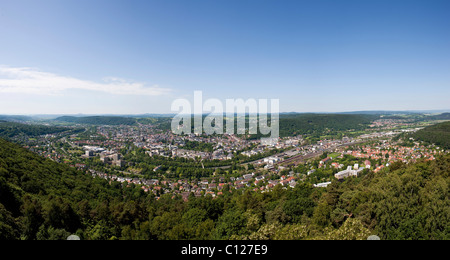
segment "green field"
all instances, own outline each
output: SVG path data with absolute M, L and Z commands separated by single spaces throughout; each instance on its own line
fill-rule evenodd
M 327 156 L 334 159 L 341 155 L 341 153 L 331 153 L 333 154 L 330 154 Z

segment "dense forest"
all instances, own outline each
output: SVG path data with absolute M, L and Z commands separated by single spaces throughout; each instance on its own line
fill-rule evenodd
M 399 114 L 394 114 L 383 116 L 383 119 L 407 119 L 412 121 L 410 122 L 424 122 L 440 120 L 450 120 L 450 113 L 444 113 L 431 115 L 420 113 L 409 113 L 411 114 L 405 113 L 401 113 Z
M 53 121 L 62 122 L 79 124 L 98 125 L 134 125 L 137 123 L 137 119 L 133 118 L 124 117 L 108 116 L 100 116 L 84 117 L 80 117 L 64 116 L 62 117 L 58 117 Z
M 17 122 L 21 122 L 30 121 L 33 119 L 30 117 L 26 116 L 22 116 L 16 115 L 18 116 L 10 115 L 0 115 L 0 121 Z
M 41 125 L 36 125 L 17 123 L 10 122 L 0 121 L 0 137 L 5 138 L 12 138 L 16 136 L 23 135 L 30 137 L 32 137 L 49 134 L 54 134 L 64 132 L 72 129 L 64 127 L 47 126 Z
M 428 120 L 450 120 L 450 113 L 441 113 L 443 114 L 428 116 L 425 118 Z
M 186 203 L 181 197 L 163 196 L 158 200 L 133 185 L 124 186 L 119 183 L 96 179 L 67 166 L 40 157 L 14 144 L 0 140 L 0 239 L 26 239 L 30 240 L 65 239 L 71 234 L 76 234 L 85 240 L 136 239 L 201 239 L 279 239 L 283 240 L 306 239 L 365 239 L 373 233 L 384 239 L 450 239 L 450 209 L 449 190 L 450 156 L 442 157 L 435 161 L 418 163 L 414 165 L 395 164 L 385 171 L 377 174 L 369 173 L 357 178 L 350 178 L 343 182 L 334 182 L 327 188 L 314 188 L 308 183 L 299 184 L 295 189 L 284 189 L 280 186 L 267 193 L 246 192 L 225 190 L 224 195 L 217 198 L 191 196 Z
M 450 122 L 446 122 L 431 126 L 430 126 L 424 129 L 420 130 L 413 134 L 411 135 L 414 139 L 422 141 L 439 146 L 445 149 L 450 149 Z
M 367 129 L 368 125 L 379 117 L 378 115 L 336 114 L 293 114 L 289 115 L 284 115 L 280 116 L 280 136 L 291 136 L 307 134 L 312 135 L 331 134 L 335 134 L 339 132 L 351 130 L 355 130 L 355 131 Z

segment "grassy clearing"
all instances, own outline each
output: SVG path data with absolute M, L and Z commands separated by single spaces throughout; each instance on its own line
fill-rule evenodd
M 331 153 L 333 154 L 329 154 L 329 157 L 334 159 L 341 155 L 341 153 Z

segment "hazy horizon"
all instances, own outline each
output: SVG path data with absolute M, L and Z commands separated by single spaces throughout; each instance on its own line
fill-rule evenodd
M 402 111 L 380 110 L 354 111 L 342 111 L 332 112 L 322 111 L 300 112 L 280 112 L 280 114 L 364 114 L 369 113 L 378 114 L 387 113 L 392 114 L 399 113 L 399 114 L 403 113 L 407 114 L 408 113 L 420 113 L 424 114 L 428 113 L 433 114 L 449 113 L 450 109 L 440 109 L 438 110 L 406 110 Z M 96 114 L 98 113 L 88 114 L 78 113 L 76 114 L 0 114 L 2 116 L 19 116 L 38 117 L 42 116 L 47 117 L 53 117 L 68 116 L 79 117 L 102 116 L 116 116 L 120 117 L 135 116 L 170 116 L 177 115 L 177 113 L 152 113 L 130 114 L 113 114 L 109 113 L 105 114 Z M 211 113 L 206 112 L 202 115 L 207 115 Z M 240 113 L 236 113 L 239 115 Z

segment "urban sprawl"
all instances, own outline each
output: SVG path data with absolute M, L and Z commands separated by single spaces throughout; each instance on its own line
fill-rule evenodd
M 169 131 L 159 130 L 150 125 L 128 126 L 109 126 L 87 127 L 84 132 L 70 135 L 63 133 L 22 140 L 30 150 L 55 161 L 68 164 L 96 177 L 128 186 L 132 185 L 140 187 L 143 192 L 152 193 L 158 198 L 164 194 L 180 195 L 185 201 L 191 196 L 220 196 L 227 192 L 238 190 L 250 190 L 256 192 L 267 192 L 278 186 L 285 189 L 293 188 L 300 182 L 308 182 L 319 188 L 328 186 L 334 180 L 340 180 L 370 172 L 378 173 L 396 162 L 413 163 L 419 160 L 435 160 L 436 156 L 445 152 L 437 146 L 427 146 L 409 139 L 413 145 L 404 146 L 393 138 L 404 132 L 413 132 L 419 129 L 402 120 L 378 120 L 371 125 L 371 131 L 362 135 L 334 140 L 326 139 L 312 142 L 303 136 L 280 138 L 277 144 L 272 146 L 265 146 L 258 140 L 246 140 L 242 137 L 234 135 L 209 136 L 192 134 L 183 136 L 174 135 Z M 145 155 L 150 159 L 154 158 L 175 160 L 183 158 L 187 162 L 194 162 L 204 169 L 210 169 L 213 175 L 201 178 L 169 177 L 165 174 L 176 169 L 167 169 L 164 164 L 153 166 L 153 175 L 143 174 L 138 162 L 127 161 L 127 156 L 131 156 L 138 150 L 145 151 Z M 216 166 L 212 166 L 207 162 L 218 162 Z M 249 159 L 240 162 L 236 157 Z

